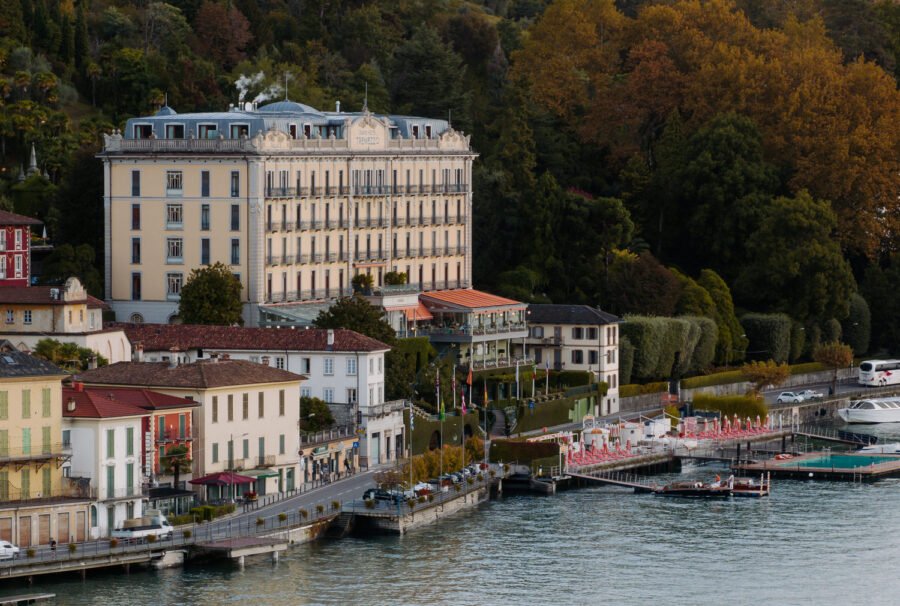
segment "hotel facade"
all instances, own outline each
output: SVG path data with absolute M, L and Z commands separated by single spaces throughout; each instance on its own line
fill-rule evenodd
M 258 325 L 260 305 L 327 299 L 348 294 L 355 274 L 370 274 L 378 287 L 387 272 L 406 272 L 410 284 L 426 291 L 468 287 L 471 283 L 472 152 L 468 137 L 452 129 L 447 121 L 413 117 L 320 111 L 293 101 L 280 101 L 260 107 L 250 104 L 224 112 L 180 114 L 165 106 L 153 116 L 128 120 L 124 131 L 105 136 L 104 161 L 106 299 L 120 321 L 166 323 L 174 320 L 181 288 L 192 270 L 218 261 L 228 265 L 241 282 L 245 325 Z

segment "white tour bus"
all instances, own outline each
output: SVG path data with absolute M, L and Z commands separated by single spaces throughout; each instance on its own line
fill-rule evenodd
M 860 385 L 871 386 L 881 386 L 893 384 L 900 384 L 900 360 L 867 360 L 860 363 L 858 381 Z

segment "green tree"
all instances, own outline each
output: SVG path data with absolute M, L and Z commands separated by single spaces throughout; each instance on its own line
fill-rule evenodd
M 842 324 L 842 331 L 843 337 L 853 350 L 854 355 L 862 355 L 869 351 L 871 336 L 871 314 L 869 306 L 865 299 L 858 293 L 851 296 L 849 308 L 849 314 Z
M 681 285 L 673 273 L 663 266 L 649 253 L 644 253 L 639 256 L 627 255 L 618 255 L 611 265 L 609 277 L 609 287 L 605 297 L 605 306 L 618 315 L 630 314 L 668 316 L 673 315 L 680 295 Z
M 735 361 L 743 360 L 748 342 L 740 323 L 736 315 L 732 296 L 727 284 L 717 273 L 710 269 L 704 269 L 700 273 L 697 283 L 709 294 L 715 306 L 715 313 L 714 318 L 718 328 L 718 338 L 716 354 L 716 363 L 727 365 Z
M 95 264 L 95 252 L 93 247 L 87 244 L 73 246 L 67 243 L 56 247 L 52 253 L 45 259 L 39 281 L 43 284 L 59 284 L 73 276 L 77 277 L 89 293 L 97 297 L 103 297 L 103 288 L 101 275 Z
M 335 421 L 334 417 L 327 403 L 319 398 L 305 396 L 300 398 L 300 426 L 303 431 L 311 432 L 315 432 L 327 429 L 334 425 Z
M 98 366 L 104 366 L 108 364 L 108 360 L 91 349 L 79 346 L 75 343 L 69 342 L 63 343 L 55 339 L 45 338 L 37 342 L 33 350 L 33 354 L 72 372 L 87 370 L 90 366 L 92 357 Z
M 181 473 L 190 473 L 192 470 L 192 462 L 188 448 L 184 445 L 177 445 L 166 451 L 165 455 L 161 455 L 161 466 L 164 471 L 173 475 L 173 486 L 177 488 L 179 487 Z
M 192 270 L 182 289 L 178 309 L 178 315 L 185 324 L 235 325 L 243 323 L 241 297 L 241 284 L 228 267 L 220 262 L 209 266 Z
M 809 320 L 821 322 L 829 318 L 846 318 L 849 311 L 849 300 L 856 287 L 850 266 L 843 256 L 835 236 L 837 219 L 827 202 L 813 199 L 807 192 L 800 192 L 794 198 L 778 197 L 765 207 L 758 229 L 747 238 L 748 258 L 733 285 L 738 300 L 748 307 L 781 311 L 802 322 Z
M 321 311 L 313 323 L 317 328 L 346 329 L 352 330 L 380 341 L 389 345 L 394 343 L 396 333 L 384 319 L 382 310 L 372 305 L 362 296 L 354 295 L 355 296 L 341 298 L 328 309 Z
M 831 394 L 837 393 L 837 378 L 838 370 L 851 367 L 853 362 L 853 350 L 849 345 L 836 341 L 829 341 L 820 346 L 814 353 L 814 360 L 824 365 L 832 371 L 832 379 Z

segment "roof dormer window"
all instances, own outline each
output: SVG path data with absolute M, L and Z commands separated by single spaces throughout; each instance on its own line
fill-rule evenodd
M 414 140 L 419 138 L 419 126 L 417 125 L 412 125 L 411 128 L 411 136 Z
M 430 125 L 425 125 L 425 138 L 427 139 L 431 139 L 432 137 L 432 126 Z
M 198 138 L 203 139 L 214 139 L 218 137 L 218 130 L 216 124 L 198 124 Z
M 135 139 L 147 139 L 151 138 L 152 134 L 152 125 L 148 124 L 134 124 L 133 127 L 133 134 Z
M 185 132 L 185 128 L 183 124 L 166 124 L 165 128 L 166 138 L 169 139 L 183 139 Z
M 249 137 L 249 124 L 230 124 L 230 137 L 233 139 L 239 139 L 243 137 Z

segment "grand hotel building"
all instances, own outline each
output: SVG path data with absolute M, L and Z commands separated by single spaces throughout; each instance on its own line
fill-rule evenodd
M 221 261 L 241 280 L 246 325 L 257 325 L 260 306 L 324 299 L 349 294 L 351 279 L 360 272 L 370 274 L 378 287 L 387 271 L 406 272 L 411 285 L 427 291 L 471 286 L 471 183 L 473 154 L 468 137 L 452 129 L 447 121 L 413 117 L 320 111 L 293 101 L 280 101 L 259 107 L 249 104 L 223 112 L 179 114 L 167 106 L 151 117 L 129 119 L 124 130 L 104 137 L 104 181 L 106 299 L 121 321 L 166 323 L 175 316 L 181 288 L 192 269 Z

